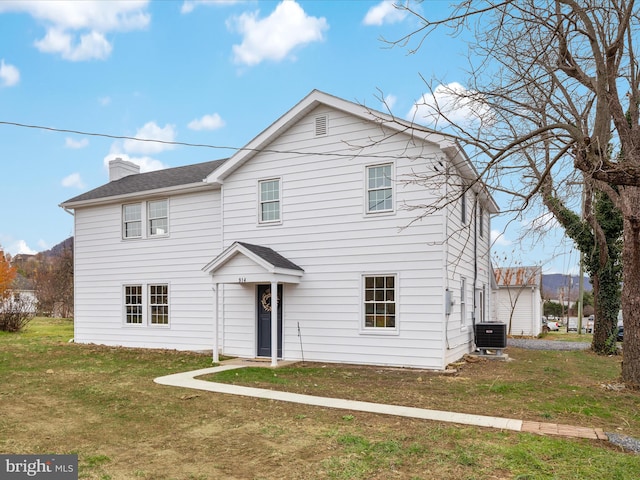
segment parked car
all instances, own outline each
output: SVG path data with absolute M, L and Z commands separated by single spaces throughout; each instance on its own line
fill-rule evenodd
M 616 340 L 619 342 L 623 342 L 624 327 L 621 323 L 617 328 L 617 333 Z
M 617 330 L 617 336 L 616 340 L 620 342 L 624 341 L 623 340 L 624 328 L 623 321 L 622 310 L 620 310 L 618 315 Z
M 553 331 L 557 331 L 559 330 L 559 326 L 558 322 L 554 321 L 549 321 L 546 317 L 542 317 L 542 324 L 543 324 L 542 328 L 543 332 Z

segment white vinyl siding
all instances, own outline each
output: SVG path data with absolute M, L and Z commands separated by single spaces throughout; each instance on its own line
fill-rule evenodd
M 168 348 L 180 350 L 211 350 L 213 343 L 213 326 L 212 322 L 214 303 L 211 278 L 200 269 L 221 252 L 220 209 L 220 191 L 213 189 L 208 191 L 174 195 L 169 199 L 171 236 L 145 241 L 121 241 L 122 203 L 75 209 L 75 310 L 74 337 L 76 342 L 151 348 Z M 169 324 L 150 324 L 148 285 L 168 285 L 169 303 Z M 126 285 L 138 285 L 142 287 L 142 324 L 127 324 L 124 310 Z
M 431 160 L 411 161 L 410 157 L 433 158 L 438 151 L 436 146 L 408 147 L 409 137 L 389 136 L 366 155 L 344 158 L 353 153 L 349 146 L 387 135 L 375 125 L 367 124 L 344 113 L 322 109 L 311 113 L 276 139 L 267 151 L 259 153 L 224 180 L 224 248 L 236 241 L 268 246 L 305 270 L 299 285 L 285 285 L 283 313 L 283 358 L 292 360 L 302 358 L 297 327 L 298 321 L 304 345 L 304 357 L 317 361 L 414 366 L 424 368 L 442 368 L 442 349 L 444 308 L 442 298 L 444 288 L 442 275 L 443 249 L 438 240 L 443 237 L 441 212 L 435 212 L 409 228 L 405 228 L 416 213 L 402 209 L 391 215 L 372 214 L 363 216 L 367 211 L 368 167 L 382 165 L 371 160 L 401 149 L 407 157 L 383 165 L 393 165 L 390 176 L 395 178 L 433 170 Z M 248 285 L 224 285 L 224 316 L 220 321 L 225 355 L 255 356 L 255 289 Z M 396 274 L 396 328 L 365 329 L 363 275 Z M 282 180 L 281 207 L 286 228 L 266 229 L 255 223 L 255 212 L 259 199 L 256 179 L 269 179 L 275 170 Z M 428 204 L 438 193 L 413 182 L 396 192 L 395 203 Z M 326 137 L 311 137 L 316 115 L 328 114 L 331 127 Z M 297 153 L 280 153 L 294 149 Z
M 393 196 L 392 173 L 392 164 L 371 166 L 367 167 L 367 212 L 369 213 L 393 211 Z

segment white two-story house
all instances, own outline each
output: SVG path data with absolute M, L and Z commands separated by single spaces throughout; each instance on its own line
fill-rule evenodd
M 473 349 L 473 323 L 487 321 L 490 308 L 490 216 L 499 209 L 478 179 L 478 174 L 460 146 L 448 136 L 396 120 L 388 115 L 315 90 L 230 158 L 141 174 L 133 164 L 118 159 L 110 164 L 110 182 L 60 204 L 75 216 L 75 342 L 123 346 L 212 351 L 214 360 L 221 354 L 248 358 L 267 357 L 275 365 L 279 359 L 400 366 L 440 369 Z

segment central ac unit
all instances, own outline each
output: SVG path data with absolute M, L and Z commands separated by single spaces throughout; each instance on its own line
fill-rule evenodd
M 494 349 L 503 349 L 507 347 L 507 327 L 505 323 L 477 323 L 475 326 L 475 338 L 476 346 L 480 349 L 485 349 L 489 348 Z

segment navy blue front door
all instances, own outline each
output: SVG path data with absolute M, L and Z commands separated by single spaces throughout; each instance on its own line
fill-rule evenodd
M 272 353 L 271 348 L 271 312 L 272 298 L 270 285 L 258 285 L 257 292 L 257 315 L 258 323 L 257 328 L 258 344 L 258 349 L 257 356 L 271 357 Z M 278 342 L 278 351 L 277 356 L 282 358 L 282 320 L 283 292 L 282 285 L 278 285 Z

